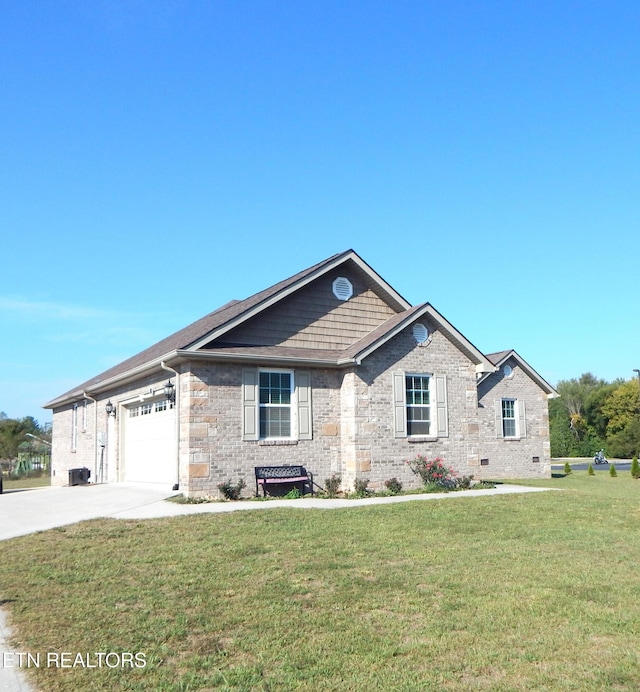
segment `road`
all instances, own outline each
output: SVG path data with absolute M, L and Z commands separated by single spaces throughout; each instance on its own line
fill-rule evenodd
M 616 471 L 630 471 L 631 464 L 631 460 L 627 459 L 617 459 L 609 460 L 609 464 L 597 464 L 593 463 L 593 458 L 566 458 L 558 459 L 552 459 L 552 470 L 555 472 L 562 472 L 566 461 L 570 464 L 572 470 L 587 470 L 590 463 L 592 464 L 594 471 L 604 471 L 608 472 L 611 464 L 615 465 Z

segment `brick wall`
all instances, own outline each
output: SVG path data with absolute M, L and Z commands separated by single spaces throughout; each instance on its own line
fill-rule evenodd
M 546 395 L 518 364 L 514 359 L 507 362 L 513 369 L 513 375 L 506 378 L 502 370 L 490 376 L 479 385 L 479 416 L 481 431 L 480 458 L 488 461 L 488 465 L 479 467 L 477 476 L 488 478 L 506 478 L 549 477 L 551 472 L 548 407 L 548 400 Z M 512 398 L 525 403 L 526 421 L 526 436 L 516 439 L 502 439 L 499 435 L 498 425 L 496 419 L 496 402 L 501 402 L 502 398 Z
M 409 327 L 369 357 L 356 370 L 357 386 L 356 407 L 357 443 L 355 449 L 355 475 L 351 475 L 345 467 L 345 475 L 349 484 L 357 477 L 369 479 L 371 488 L 383 488 L 385 480 L 395 477 L 407 488 L 420 486 L 420 481 L 405 463 L 419 454 L 432 458 L 438 456 L 461 474 L 469 474 L 477 458 L 478 430 L 475 365 L 433 325 L 426 323 L 432 335 L 427 345 L 417 345 Z M 445 374 L 447 379 L 449 436 L 427 441 L 413 441 L 410 437 L 394 438 L 392 372 L 420 374 Z M 432 409 L 432 421 L 435 414 Z
M 243 479 L 248 486 L 243 494 L 250 494 L 255 488 L 254 466 L 274 464 L 301 464 L 314 474 L 315 481 L 322 486 L 325 480 L 340 469 L 340 387 L 343 373 L 334 370 L 316 369 L 311 370 L 313 425 L 313 439 L 273 444 L 263 441 L 242 441 L 242 401 L 241 397 L 242 365 L 204 364 L 195 362 L 190 365 L 190 372 L 181 378 L 183 402 L 189 402 L 189 414 L 181 419 L 181 488 L 187 488 L 190 496 L 218 496 L 218 483 L 230 481 L 234 484 Z

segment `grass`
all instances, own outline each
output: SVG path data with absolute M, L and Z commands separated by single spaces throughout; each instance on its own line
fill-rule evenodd
M 16 479 L 3 478 L 3 484 L 4 490 L 21 489 L 26 488 L 45 487 L 51 485 L 51 479 L 49 475 L 45 475 L 41 476 L 34 476 Z
M 624 472 L 616 478 L 577 471 L 566 477 L 529 483 L 560 488 L 563 492 L 459 498 L 332 510 L 274 509 L 146 521 L 97 520 L 1 543 L 0 600 L 10 609 L 19 652 L 144 652 L 146 668 L 31 668 L 37 686 L 49 692 L 115 690 L 185 691 L 190 690 L 635 690 L 640 688 L 640 664 L 637 646 L 640 617 L 636 588 L 640 560 L 639 505 L 640 484 Z

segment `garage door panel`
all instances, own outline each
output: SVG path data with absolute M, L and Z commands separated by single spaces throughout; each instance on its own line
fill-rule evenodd
M 124 468 L 123 479 L 127 481 L 165 483 L 173 483 L 175 479 L 175 460 L 176 456 L 175 437 L 175 409 L 168 407 L 166 402 L 147 403 L 127 408 L 126 414 L 124 444 Z

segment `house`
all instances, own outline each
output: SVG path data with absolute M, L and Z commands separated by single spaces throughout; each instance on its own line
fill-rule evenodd
M 245 300 L 231 302 L 140 353 L 49 402 L 45 407 L 53 410 L 53 485 L 67 485 L 70 469 L 87 467 L 93 482 L 135 481 L 161 483 L 192 496 L 217 495 L 219 482 L 244 480 L 251 489 L 255 466 L 303 464 L 321 486 L 333 473 L 341 475 L 344 489 L 352 487 L 356 478 L 368 479 L 371 487 L 381 487 L 385 480 L 396 477 L 408 488 L 419 483 L 405 462 L 419 454 L 441 457 L 460 474 L 484 478 L 542 477 L 550 474 L 548 399 L 557 395 L 552 387 L 513 350 L 484 355 L 429 303 L 412 306 L 352 249 L 329 258 Z

